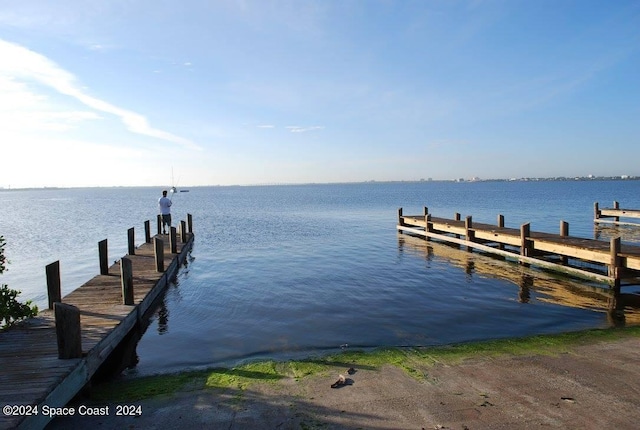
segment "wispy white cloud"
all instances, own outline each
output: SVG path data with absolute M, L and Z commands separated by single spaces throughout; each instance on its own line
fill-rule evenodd
M 273 125 L 266 124 L 264 125 L 259 125 L 256 127 L 266 129 L 272 129 L 276 127 Z
M 301 133 L 306 132 L 323 129 L 326 128 L 323 126 L 289 126 L 285 127 L 291 132 L 294 133 Z
M 0 39 L 0 56 L 3 60 L 0 64 L 0 79 L 8 86 L 7 82 L 35 82 L 46 86 L 62 94 L 73 98 L 92 109 L 119 117 L 129 131 L 135 133 L 160 139 L 187 147 L 191 149 L 200 149 L 200 147 L 187 139 L 159 129 L 152 127 L 143 115 L 114 105 L 108 102 L 92 96 L 86 93 L 79 84 L 74 76 L 44 56 L 19 45 Z M 19 88 L 14 85 L 13 90 Z M 86 120 L 91 116 L 85 116 Z

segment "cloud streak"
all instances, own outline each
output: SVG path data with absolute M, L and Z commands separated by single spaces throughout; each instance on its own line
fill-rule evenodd
M 326 128 L 323 126 L 304 126 L 306 127 L 300 126 L 288 126 L 286 127 L 290 132 L 295 133 L 300 133 L 318 130 Z
M 159 129 L 152 127 L 143 115 L 117 106 L 88 94 L 80 87 L 74 75 L 61 68 L 55 63 L 44 56 L 19 45 L 0 39 L 0 57 L 4 59 L 0 64 L 0 77 L 11 81 L 36 82 L 51 88 L 59 93 L 73 98 L 92 109 L 119 117 L 127 129 L 134 133 L 159 139 L 173 143 L 192 149 L 201 150 L 199 146 L 187 139 Z

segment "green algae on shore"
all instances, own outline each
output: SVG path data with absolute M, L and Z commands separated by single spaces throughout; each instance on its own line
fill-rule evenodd
M 612 341 L 626 337 L 640 337 L 640 326 L 634 327 L 590 330 L 550 335 L 542 335 L 513 339 L 504 339 L 435 347 L 405 348 L 383 348 L 370 351 L 346 350 L 334 355 L 295 361 L 261 361 L 245 364 L 232 368 L 215 368 L 207 370 L 144 377 L 125 380 L 115 380 L 92 387 L 89 398 L 93 401 L 128 402 L 181 391 L 190 391 L 204 389 L 220 389 L 231 388 L 243 390 L 256 383 L 275 383 L 286 378 L 297 380 L 314 375 L 329 374 L 337 369 L 344 371 L 350 367 L 365 369 L 378 369 L 385 365 L 391 365 L 401 368 L 409 375 L 418 379 L 426 379 L 428 367 L 438 364 L 456 364 L 468 359 L 483 359 L 505 355 L 542 355 L 568 353 L 575 346 L 592 343 Z

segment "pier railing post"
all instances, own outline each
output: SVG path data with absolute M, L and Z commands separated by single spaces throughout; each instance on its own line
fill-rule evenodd
M 597 224 L 598 221 L 597 221 L 600 217 L 601 213 L 599 208 L 599 204 L 600 203 L 596 202 L 594 204 L 594 220 Z
M 128 243 L 128 254 L 131 255 L 135 255 L 135 234 L 133 226 L 132 228 L 127 229 Z
M 614 201 L 613 204 L 613 209 L 618 210 L 619 210 L 620 206 L 618 201 Z M 619 222 L 620 218 L 619 216 L 615 216 L 614 218 L 615 222 Z
M 615 288 L 620 288 L 620 276 L 621 260 L 619 256 L 621 249 L 621 237 L 610 238 L 610 264 L 608 268 L 608 276 L 612 278 L 613 284 Z
M 100 274 L 103 275 L 109 275 L 108 256 L 108 243 L 106 238 L 98 243 L 99 260 Z
M 144 223 L 145 237 L 145 243 L 151 243 L 150 220 L 146 220 Z
M 187 236 L 186 221 L 182 220 L 180 222 L 180 232 L 181 240 L 183 244 L 187 242 Z
M 431 233 L 432 231 L 433 233 L 433 225 L 431 221 L 431 214 L 427 213 L 425 215 L 425 233 Z M 427 234 L 425 236 L 426 241 L 431 241 L 431 237 Z
M 497 227 L 502 228 L 504 228 L 505 223 L 504 220 L 504 215 L 500 214 L 498 214 L 497 219 Z M 499 243 L 498 245 L 498 249 L 503 250 L 504 250 L 504 245 L 503 243 Z
M 157 233 L 158 235 L 162 234 L 162 217 L 159 213 L 157 216 Z
M 48 305 L 49 309 L 54 309 L 54 302 L 61 302 L 62 298 L 61 293 L 60 268 L 60 261 L 55 261 L 45 267 L 46 275 L 47 286 L 48 296 Z
M 154 245 L 155 265 L 157 272 L 164 272 L 164 245 L 163 241 L 159 238 L 155 237 L 153 241 Z
M 192 234 L 193 232 L 193 221 L 192 214 L 187 214 L 187 221 L 188 233 Z
M 53 303 L 58 350 L 58 355 L 59 359 L 69 359 L 80 358 L 82 354 L 81 335 L 80 312 L 78 308 L 72 305 L 59 302 Z
M 465 220 L 466 240 L 466 241 L 470 242 L 474 242 L 475 238 L 475 232 L 471 229 L 473 229 L 472 216 L 467 216 Z M 471 251 L 473 247 L 467 246 L 467 251 Z
M 560 221 L 560 236 L 563 237 L 568 237 L 569 235 L 569 223 L 565 221 Z M 566 256 L 561 256 L 561 261 L 564 265 L 568 264 L 568 257 Z
M 529 238 L 530 234 L 530 223 L 525 223 L 527 224 L 522 224 L 520 229 L 521 239 L 520 255 L 530 257 L 532 253 L 531 242 Z M 528 267 L 528 264 L 521 262 L 520 263 Z
M 121 280 L 122 290 L 123 304 L 128 305 L 133 305 L 134 303 L 133 276 L 132 263 L 129 258 L 123 257 L 121 260 Z
M 403 208 L 398 208 L 398 225 L 400 226 L 404 226 L 404 222 L 402 216 L 403 218 Z
M 171 253 L 176 254 L 177 252 L 177 244 L 176 239 L 177 241 L 176 228 L 174 227 L 170 227 L 170 233 L 169 238 Z

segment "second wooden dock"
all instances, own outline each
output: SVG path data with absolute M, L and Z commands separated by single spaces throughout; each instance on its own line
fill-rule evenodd
M 561 222 L 559 234 L 532 231 L 529 224 L 523 224 L 518 228 L 505 228 L 504 217 L 500 214 L 495 225 L 473 222 L 471 216 L 467 216 L 463 221 L 458 213 L 451 219 L 432 216 L 426 207 L 421 215 L 404 215 L 402 207 L 398 211 L 398 222 L 397 227 L 399 231 L 424 237 L 428 240 L 433 239 L 464 246 L 469 250 L 473 249 L 516 260 L 522 264 L 528 264 L 604 283 L 618 289 L 623 281 L 628 284 L 638 284 L 640 277 L 640 246 L 622 245 L 619 237 L 611 238 L 609 242 L 570 236 L 568 223 Z

